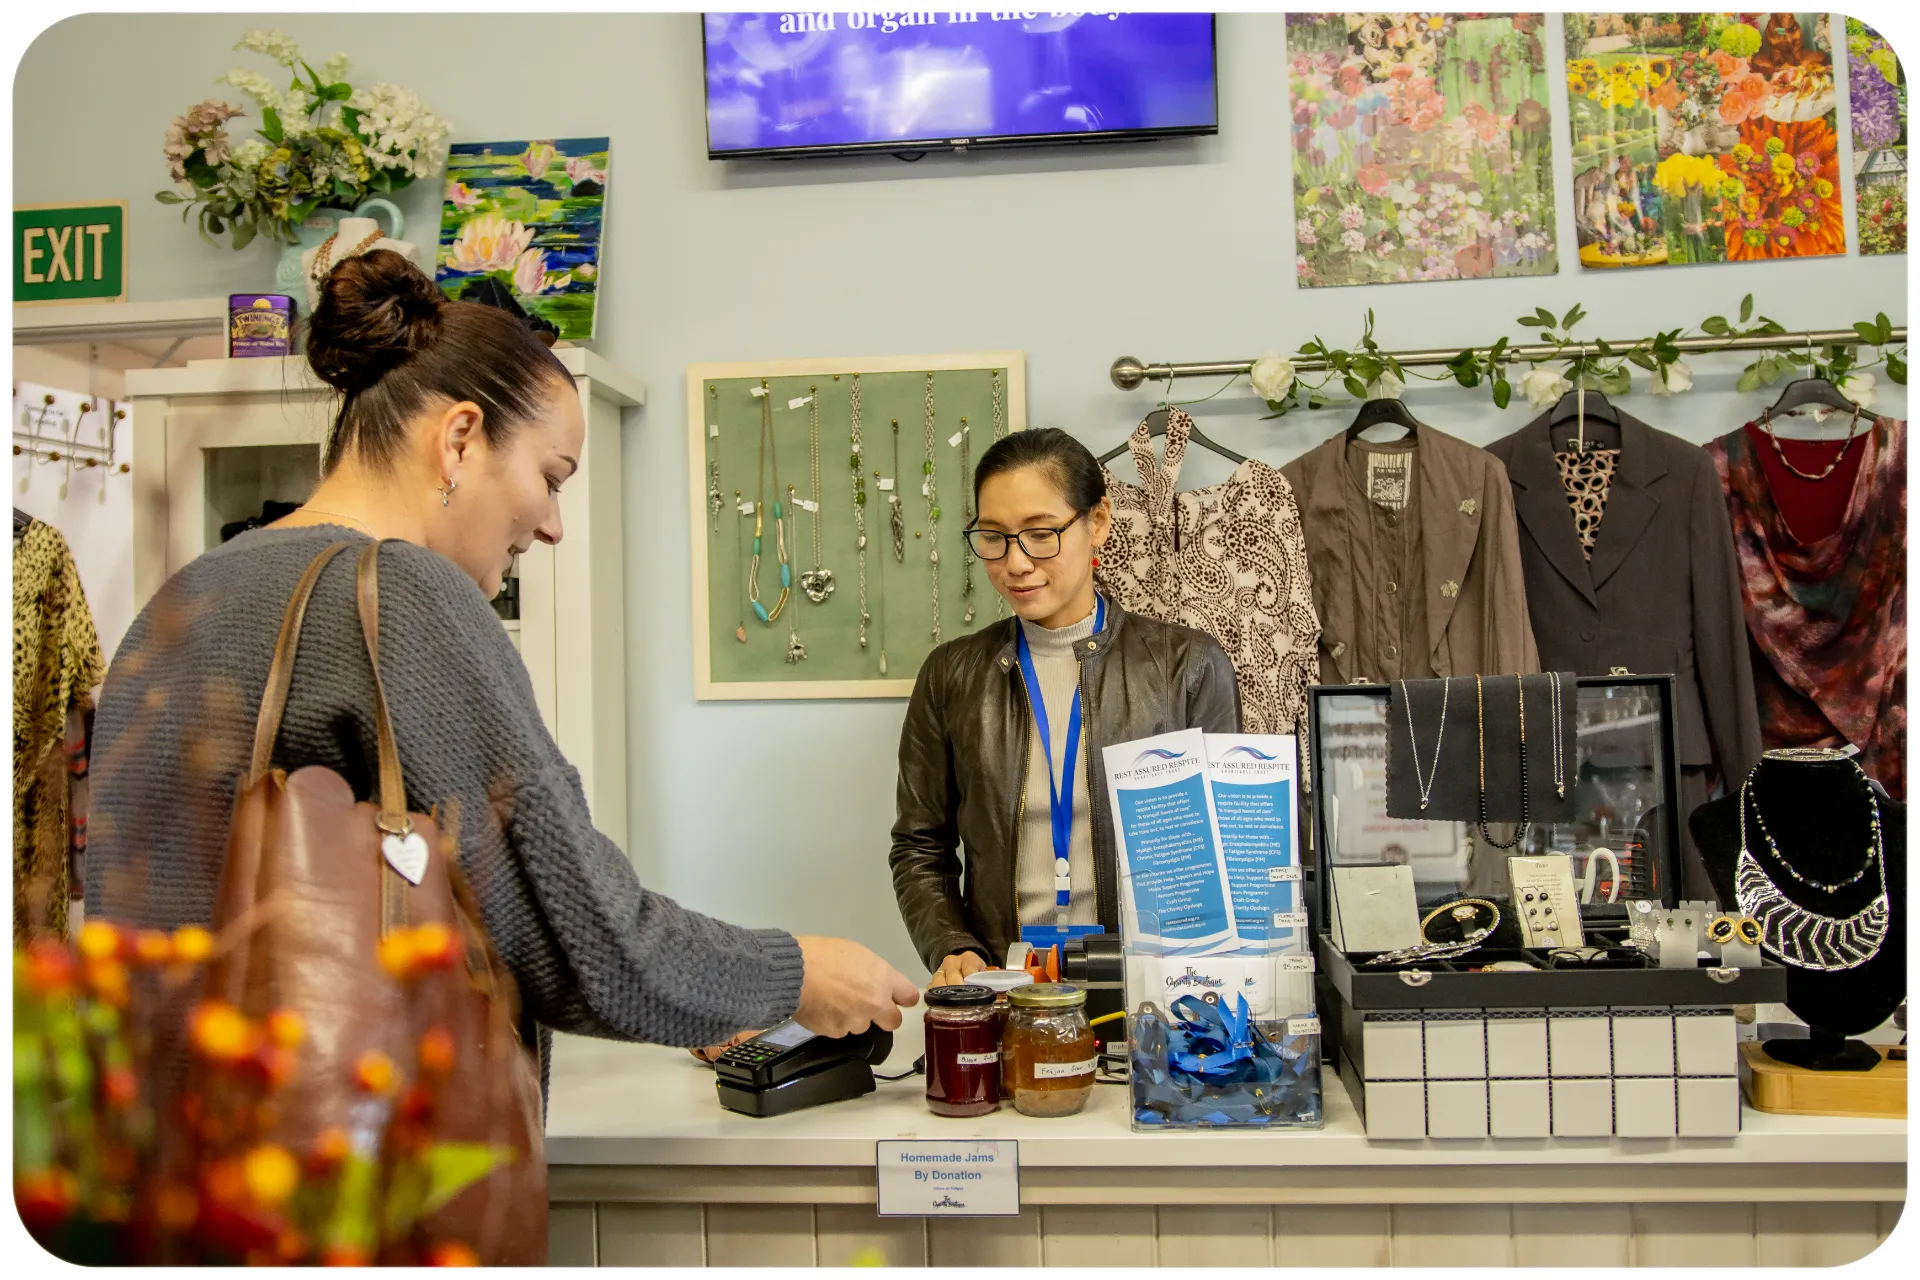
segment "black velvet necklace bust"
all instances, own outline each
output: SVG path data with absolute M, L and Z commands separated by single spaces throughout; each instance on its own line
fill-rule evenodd
M 1905 997 L 1906 869 L 1904 808 L 1876 789 L 1871 793 L 1879 805 L 1886 884 L 1871 866 L 1859 881 L 1830 892 L 1808 886 L 1787 873 L 1768 845 L 1751 810 L 1758 809 L 1788 866 L 1814 882 L 1838 886 L 1871 858 L 1872 831 L 1868 784 L 1850 759 L 1792 760 L 1769 756 L 1754 768 L 1748 798 L 1746 846 L 1768 878 L 1791 903 L 1826 917 L 1846 917 L 1864 909 L 1884 890 L 1890 907 L 1887 930 L 1877 954 L 1853 969 L 1825 971 L 1788 966 L 1786 1004 L 1811 1030 L 1806 1041 L 1773 1039 L 1764 1043 L 1765 1052 L 1779 1061 L 1818 1070 L 1868 1070 L 1880 1062 L 1879 1054 L 1863 1042 L 1845 1039 L 1877 1027 L 1893 1014 Z M 1737 792 L 1696 808 L 1689 825 L 1723 910 L 1736 911 L 1735 870 L 1741 847 L 1740 798 Z

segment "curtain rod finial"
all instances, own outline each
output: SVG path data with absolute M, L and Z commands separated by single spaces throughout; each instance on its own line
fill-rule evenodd
M 1110 371 L 1111 381 L 1117 388 L 1126 391 L 1137 389 L 1146 380 L 1147 372 L 1146 366 L 1136 358 L 1129 356 L 1124 356 L 1114 361 Z

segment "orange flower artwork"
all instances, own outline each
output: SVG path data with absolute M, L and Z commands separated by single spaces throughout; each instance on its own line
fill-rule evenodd
M 1725 173 L 1745 190 L 1742 198 L 1722 204 L 1728 261 L 1749 261 L 1843 254 L 1845 244 L 1836 131 L 1826 119 L 1784 123 L 1759 118 L 1742 124 L 1740 146 L 1716 159 Z

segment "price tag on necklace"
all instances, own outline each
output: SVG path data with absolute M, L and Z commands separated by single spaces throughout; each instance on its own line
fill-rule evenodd
M 813 396 L 809 395 L 793 399 L 788 402 L 787 407 L 790 410 L 797 409 L 811 402 Z
M 882 491 L 890 491 L 894 489 L 895 485 L 894 479 L 890 477 L 882 477 L 877 482 L 877 487 Z
M 769 394 L 767 389 L 763 387 L 758 387 L 754 388 L 750 388 L 750 395 L 757 397 L 763 397 Z
M 807 499 L 794 498 L 794 505 L 810 513 L 816 513 L 819 509 L 818 503 Z
M 965 427 L 951 436 L 948 440 L 949 445 L 956 448 L 960 445 L 967 435 L 968 431 Z
M 744 501 L 739 504 L 740 515 L 749 515 L 753 514 L 754 508 L 754 503 L 750 501 Z
M 720 432 L 719 424 L 709 424 L 709 437 L 718 439 Z

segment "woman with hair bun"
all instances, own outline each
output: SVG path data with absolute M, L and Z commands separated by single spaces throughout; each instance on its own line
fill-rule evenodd
M 985 451 L 973 476 L 978 516 L 965 537 L 1016 617 L 943 644 L 930 653 L 915 682 L 901 737 L 897 805 L 890 860 L 897 899 L 913 943 L 941 986 L 1000 963 L 1026 928 L 1042 941 L 1061 925 L 1120 932 L 1118 866 L 1100 761 L 1104 746 L 1189 728 L 1228 734 L 1240 728 L 1235 672 L 1222 646 L 1200 631 L 1126 612 L 1096 592 L 1093 571 L 1111 530 L 1112 512 L 1101 467 L 1082 442 L 1049 427 L 1010 434 Z
M 314 495 L 292 516 L 208 551 L 169 580 L 131 627 L 108 674 L 96 724 L 87 902 L 92 912 L 141 927 L 168 928 L 211 921 L 228 826 L 282 616 L 299 576 L 332 542 L 380 540 L 380 667 L 413 810 L 458 805 L 461 863 L 530 1018 L 544 1029 L 699 1047 L 794 1016 L 815 1033 L 839 1037 L 876 1023 L 891 1030 L 917 995 L 910 981 L 855 942 L 733 926 L 686 909 L 642 886 L 626 856 L 592 826 L 579 779 L 545 730 L 523 665 L 488 603 L 517 554 L 563 537 L 557 496 L 577 468 L 586 429 L 572 376 L 534 334 L 500 310 L 449 300 L 402 256 L 381 249 L 344 261 L 328 277 L 308 329 L 308 363 L 341 396 Z M 273 766 L 290 771 L 318 763 L 340 773 L 368 800 L 377 761 L 373 680 L 355 606 L 353 555 L 340 555 L 323 571 L 310 602 Z

